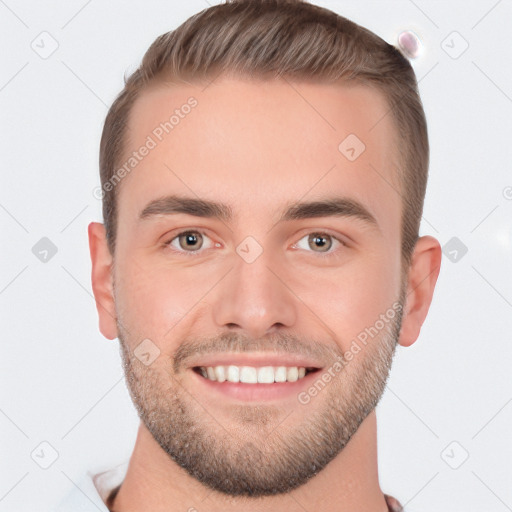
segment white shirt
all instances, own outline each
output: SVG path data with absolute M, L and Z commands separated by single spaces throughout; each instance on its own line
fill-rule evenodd
M 112 490 L 122 483 L 126 475 L 128 467 L 128 461 L 104 472 L 96 473 L 88 472 L 57 507 L 53 512 L 110 512 L 106 505 L 106 501 Z
M 128 461 L 109 470 L 95 474 L 91 472 L 87 472 L 80 482 L 62 502 L 57 507 L 53 512 L 110 512 L 106 505 L 106 501 L 112 490 L 122 483 L 126 475 L 128 467 Z M 391 512 L 395 510 L 405 510 L 400 508 L 400 504 L 396 503 L 396 508 L 393 507 L 394 503 L 390 502 L 395 499 L 390 496 L 385 496 L 388 501 L 388 506 Z

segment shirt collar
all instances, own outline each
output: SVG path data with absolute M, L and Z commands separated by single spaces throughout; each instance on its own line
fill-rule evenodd
M 120 485 L 125 478 L 128 467 L 129 460 L 112 468 L 98 472 L 88 471 L 82 477 L 77 484 L 75 482 L 71 491 L 57 507 L 54 512 L 109 512 L 106 502 L 108 497 L 114 488 Z

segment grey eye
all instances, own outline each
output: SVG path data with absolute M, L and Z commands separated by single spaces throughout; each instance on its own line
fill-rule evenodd
M 194 252 L 199 250 L 202 248 L 208 248 L 212 246 L 212 243 L 208 236 L 200 231 L 194 230 L 188 230 L 180 233 L 167 243 L 167 244 L 179 252 Z M 209 241 L 205 247 L 205 239 Z
M 297 247 L 308 250 L 313 248 L 313 252 L 328 252 L 333 245 L 333 237 L 328 234 L 319 232 L 317 233 L 311 233 L 302 238 L 297 244 Z M 301 246 L 301 241 L 306 240 L 307 247 Z

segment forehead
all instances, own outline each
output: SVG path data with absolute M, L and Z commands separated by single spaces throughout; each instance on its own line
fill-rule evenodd
M 161 196 L 179 193 L 206 199 L 220 200 L 231 206 L 237 220 L 261 218 L 262 212 L 280 212 L 283 204 L 303 198 L 314 199 L 333 193 L 358 199 L 377 217 L 383 216 L 384 229 L 396 230 L 400 211 L 400 202 L 395 145 L 395 132 L 389 108 L 381 93 L 368 87 L 358 85 L 293 82 L 285 79 L 269 81 L 222 77 L 207 86 L 195 84 L 156 84 L 144 91 L 135 103 L 130 114 L 123 163 L 136 153 L 119 192 L 119 214 L 136 218 L 148 202 Z

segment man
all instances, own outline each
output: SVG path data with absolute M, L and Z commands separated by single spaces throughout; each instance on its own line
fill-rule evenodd
M 325 9 L 301 1 L 237 0 L 204 10 L 154 42 L 107 114 L 100 151 L 104 222 L 89 224 L 93 287 L 103 336 L 119 339 L 127 384 L 141 421 L 133 454 L 118 486 L 95 484 L 111 511 L 319 511 L 330 512 L 402 510 L 399 502 L 379 489 L 375 408 L 383 393 L 397 344 L 408 347 L 417 339 L 431 302 L 441 262 L 440 244 L 431 236 L 418 237 L 428 172 L 428 143 L 425 119 L 412 67 L 399 51 L 369 31 Z

